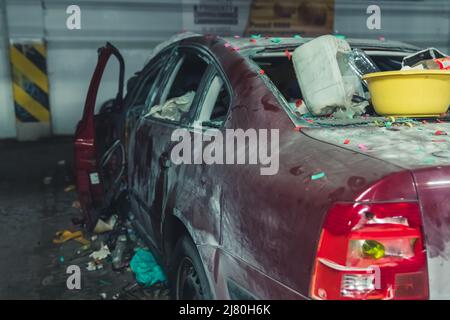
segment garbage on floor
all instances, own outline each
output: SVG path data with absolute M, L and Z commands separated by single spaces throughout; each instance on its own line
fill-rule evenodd
M 88 256 L 96 260 L 102 260 L 107 258 L 111 253 L 107 245 L 103 245 L 99 250 L 93 252 Z
M 61 244 L 70 240 L 73 240 L 78 242 L 82 244 L 83 245 L 89 245 L 90 241 L 84 238 L 82 231 L 77 231 L 73 232 L 68 230 L 61 230 L 63 231 L 58 231 L 55 238 L 53 239 L 53 243 L 57 244 Z
M 76 265 L 80 267 L 83 277 L 83 286 L 90 288 L 98 288 L 98 292 L 93 295 L 100 299 L 168 299 L 170 295 L 167 286 L 165 274 L 162 268 L 134 231 L 131 222 L 127 220 L 123 221 L 124 217 L 113 214 L 109 217 L 103 217 L 97 224 L 96 229 L 92 233 L 82 230 L 63 230 L 57 232 L 53 242 L 59 246 L 60 253 L 57 258 L 58 266 Z M 66 276 L 66 270 L 62 270 L 61 275 Z
M 115 225 L 117 221 L 117 215 L 113 215 L 106 221 L 104 221 L 104 220 L 100 218 L 97 222 L 94 229 L 94 233 L 102 233 L 106 232 L 111 231 L 113 230 Z
M 151 252 L 145 249 L 140 248 L 136 250 L 136 252 L 131 261 L 130 266 L 136 277 L 137 282 L 144 285 L 145 287 L 149 287 L 157 283 L 166 281 L 166 277 L 161 267 L 159 266 Z
M 126 250 L 127 242 L 127 236 L 122 234 L 117 239 L 115 248 L 112 254 L 112 261 L 113 267 L 115 270 L 119 270 L 126 266 L 126 265 L 123 260 L 124 256 L 124 251 Z

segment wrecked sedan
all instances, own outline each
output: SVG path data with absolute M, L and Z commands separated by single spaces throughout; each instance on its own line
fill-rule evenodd
M 382 125 L 387 120 L 367 111 L 364 116 L 351 119 L 300 115 L 295 111 L 302 103 L 302 94 L 292 64 L 291 53 L 310 39 L 294 38 L 268 39 L 264 38 L 238 39 L 191 35 L 158 47 L 144 68 L 127 82 L 127 92 L 124 96 L 124 61 L 118 50 L 109 44 L 99 50 L 99 58 L 87 95 L 83 116 L 76 130 L 75 147 L 77 187 L 86 225 L 92 229 L 98 219 L 117 213 L 130 221 L 164 266 L 169 276 L 175 299 L 405 299 L 450 298 L 449 264 L 450 218 L 450 172 L 447 136 L 433 137 L 435 130 L 450 131 L 450 126 L 446 120 Z M 398 42 L 349 39 L 351 48 L 363 50 L 381 70 L 399 70 L 403 57 L 417 51 L 415 47 Z M 96 97 L 105 67 L 114 58 L 120 62 L 117 97 L 95 114 Z M 228 131 L 245 131 L 244 145 L 225 146 Z M 246 161 L 229 164 L 225 159 L 234 149 L 237 157 L 246 152 Z M 265 145 L 252 143 L 254 136 L 266 140 L 268 147 L 261 157 L 251 157 Z M 205 158 L 208 147 L 221 136 L 225 144 Z M 180 151 L 180 141 L 190 141 L 192 146 Z

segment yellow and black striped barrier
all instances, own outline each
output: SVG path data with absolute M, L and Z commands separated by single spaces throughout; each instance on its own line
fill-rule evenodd
M 46 53 L 46 47 L 43 41 L 38 42 L 31 42 L 11 43 L 10 48 L 10 54 L 14 99 L 16 118 L 19 122 L 50 122 L 49 93 L 49 83 L 47 74 Z

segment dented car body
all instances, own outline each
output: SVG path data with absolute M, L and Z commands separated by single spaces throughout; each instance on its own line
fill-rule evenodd
M 302 39 L 285 39 L 277 44 L 267 39 L 228 39 L 204 36 L 190 36 L 158 48 L 144 68 L 130 80 L 126 97 L 122 95 L 124 63 L 116 48 L 108 44 L 99 50 L 99 60 L 87 95 L 83 118 L 78 124 L 75 142 L 75 155 L 77 186 L 86 224 L 92 228 L 99 217 L 115 210 L 124 210 L 147 243 L 161 258 L 173 280 L 176 298 L 257 299 L 409 299 L 450 298 L 450 280 L 448 274 L 450 250 L 450 173 L 449 158 L 442 153 L 431 163 L 415 157 L 414 145 L 431 143 L 425 134 L 420 133 L 413 142 L 406 126 L 396 131 L 371 126 L 366 123 L 336 126 L 308 122 L 297 117 L 282 92 L 268 74 L 262 74 L 267 58 L 279 57 L 308 40 Z M 173 164 L 170 152 L 178 142 L 170 139 L 175 129 L 184 128 L 192 136 L 208 127 L 221 131 L 228 129 L 276 129 L 279 133 L 279 171 L 273 175 L 261 175 L 260 166 L 249 164 Z M 111 104 L 94 114 L 98 88 L 105 66 L 113 55 L 117 58 L 121 69 L 117 96 Z M 401 57 L 417 50 L 403 43 L 349 40 L 351 45 L 379 57 Z M 150 109 L 194 91 L 190 107 L 174 118 L 154 114 Z M 384 137 L 390 142 L 378 150 L 376 140 Z M 441 127 L 442 123 L 428 123 L 429 132 Z M 215 106 L 205 118 L 202 112 L 211 103 Z M 208 93 L 214 89 L 216 99 L 210 100 Z M 381 258 L 370 252 L 383 249 Z M 310 178 L 317 173 L 323 173 L 320 179 Z M 442 148 L 449 147 L 446 141 L 441 143 Z M 357 148 L 364 143 L 368 149 Z M 429 150 L 430 155 L 441 150 Z M 350 144 L 342 143 L 348 137 Z

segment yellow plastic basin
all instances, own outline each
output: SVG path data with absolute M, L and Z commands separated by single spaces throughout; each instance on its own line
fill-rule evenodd
M 437 116 L 446 112 L 450 104 L 450 72 L 442 70 L 406 70 L 404 71 L 398 71 L 380 72 L 367 74 L 362 78 L 367 81 L 373 104 L 375 111 L 380 115 L 386 115 L 412 117 L 424 117 Z

